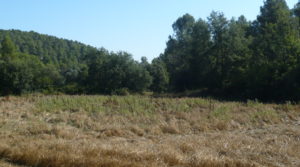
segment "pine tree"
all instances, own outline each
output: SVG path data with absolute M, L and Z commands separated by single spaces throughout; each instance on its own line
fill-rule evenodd
M 256 95 L 258 94 L 264 98 L 273 98 L 277 96 L 279 98 L 284 95 L 284 87 L 289 87 L 284 81 L 289 72 L 296 68 L 298 60 L 298 56 L 300 53 L 300 43 L 298 31 L 295 29 L 289 8 L 284 0 L 267 0 L 261 9 L 261 13 L 258 17 L 253 27 L 254 31 L 254 39 L 252 47 L 254 51 L 252 59 L 252 75 L 249 79 L 253 81 L 250 86 L 256 90 Z M 273 90 L 283 90 L 282 92 Z

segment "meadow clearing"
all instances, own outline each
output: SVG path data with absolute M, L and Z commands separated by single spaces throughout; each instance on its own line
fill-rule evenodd
M 300 166 L 300 105 L 291 103 L 279 104 L 264 104 L 256 101 L 240 102 L 222 102 L 211 99 L 197 98 L 155 98 L 144 96 L 76 96 L 59 95 L 55 96 L 30 95 L 18 97 L 0 97 L 0 167 L 7 167 L 152 167 L 223 167 L 227 166 L 242 167 L 271 166 L 291 166 L 296 167 Z

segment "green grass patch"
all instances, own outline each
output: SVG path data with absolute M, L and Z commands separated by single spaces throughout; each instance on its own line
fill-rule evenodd
M 227 105 L 222 105 L 218 107 L 211 112 L 211 116 L 214 118 L 216 118 L 222 120 L 227 120 L 231 119 L 231 106 Z
M 81 111 L 86 112 L 105 112 L 109 113 L 113 112 L 122 113 L 129 113 L 133 114 L 142 113 L 149 113 L 154 112 L 155 106 L 151 102 L 148 97 L 130 96 L 48 96 L 41 98 L 37 99 L 35 103 L 37 111 L 46 112 L 56 112 L 60 111 L 77 112 Z
M 36 110 L 40 112 L 56 112 L 60 111 L 77 112 L 83 111 L 86 112 L 104 112 L 111 113 L 113 112 L 129 114 L 150 114 L 154 112 L 187 112 L 192 111 L 197 108 L 208 108 L 214 104 L 211 103 L 218 103 L 215 101 L 199 98 L 154 98 L 147 96 L 75 96 L 59 95 L 57 96 L 46 96 L 38 98 L 34 98 L 35 102 Z
M 254 111 L 251 115 L 251 120 L 254 122 L 260 121 L 261 120 L 265 122 L 273 122 L 278 120 L 279 119 L 279 115 L 276 110 L 270 109 L 266 109 L 262 110 L 259 110 L 255 112 Z

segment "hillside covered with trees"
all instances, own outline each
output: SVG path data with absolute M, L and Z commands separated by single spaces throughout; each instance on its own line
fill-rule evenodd
M 37 92 L 48 93 L 59 92 L 71 94 L 120 94 L 130 92 L 136 92 L 151 91 L 160 93 L 165 92 L 180 92 L 188 90 L 197 90 L 202 95 L 216 96 L 241 100 L 248 99 L 256 99 L 272 101 L 300 100 L 300 3 L 296 4 L 294 8 L 290 10 L 284 0 L 266 0 L 261 8 L 256 20 L 250 21 L 243 16 L 229 19 L 225 17 L 223 13 L 213 11 L 207 19 L 195 19 L 192 15 L 186 14 L 176 20 L 173 25 L 174 34 L 170 35 L 164 52 L 150 63 L 144 58 L 139 62 L 133 59 L 129 53 L 123 52 L 110 52 L 103 48 L 97 48 L 77 42 L 31 32 L 26 32 L 15 30 L 0 30 L 1 47 L 0 52 L 0 94 L 4 95 Z

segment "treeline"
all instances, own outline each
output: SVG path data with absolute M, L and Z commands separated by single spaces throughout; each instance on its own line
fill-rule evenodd
M 163 62 L 166 66 L 170 79 L 170 89 L 174 91 L 178 91 L 199 89 L 209 95 L 221 96 L 226 98 L 271 100 L 277 101 L 296 100 L 300 100 L 300 28 L 299 23 L 300 19 L 300 3 L 296 4 L 291 11 L 284 0 L 266 0 L 260 10 L 260 14 L 255 21 L 247 21 L 243 15 L 238 18 L 227 19 L 222 12 L 212 12 L 206 20 L 200 19 L 196 20 L 193 16 L 187 14 L 179 18 L 173 25 L 174 35 L 170 36 L 167 45 L 165 52 L 157 59 Z
M 8 31 L 0 30 L 1 47 L 0 51 L 0 91 L 1 95 L 37 92 L 49 93 L 58 92 L 73 94 L 85 93 L 90 94 L 126 94 L 130 92 L 136 92 L 151 91 L 160 93 L 165 92 L 180 92 L 188 90 L 197 90 L 202 95 L 217 96 L 226 98 L 271 100 L 277 101 L 294 100 L 300 100 L 300 3 L 296 4 L 294 8 L 290 10 L 284 0 L 266 0 L 256 20 L 250 22 L 243 16 L 237 18 L 227 19 L 222 12 L 212 12 L 207 19 L 196 19 L 192 16 L 187 14 L 177 19 L 173 26 L 174 34 L 170 36 L 164 53 L 150 63 L 144 58 L 139 62 L 135 61 L 129 53 L 123 52 L 113 53 L 103 48 L 99 49 L 76 42 L 36 33 L 13 30 Z

